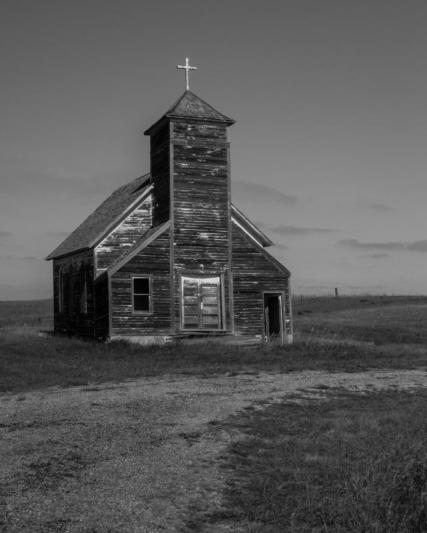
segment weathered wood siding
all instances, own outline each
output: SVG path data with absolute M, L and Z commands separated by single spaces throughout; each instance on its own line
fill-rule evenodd
M 154 186 L 153 195 L 153 226 L 156 226 L 170 219 L 170 135 L 169 131 L 170 127 L 169 122 L 166 121 L 161 125 L 151 134 L 150 141 L 150 170 Z
M 229 164 L 226 125 L 195 122 L 186 120 L 172 122 L 172 161 L 173 185 L 172 208 L 174 288 L 175 312 L 174 323 L 179 328 L 179 310 L 180 304 L 179 273 L 225 275 L 225 300 L 223 304 L 227 312 L 225 329 L 230 328 L 229 301 L 230 297 L 229 282 L 229 274 L 231 255 L 230 244 L 230 225 Z
M 94 337 L 99 340 L 104 340 L 108 338 L 109 334 L 109 281 L 107 273 L 102 273 L 94 282 Z
M 168 229 L 154 241 L 132 258 L 119 270 L 111 276 L 112 320 L 112 328 L 109 335 L 139 336 L 146 335 L 170 335 L 170 233 Z M 152 290 L 152 313 L 133 312 L 132 291 L 132 277 L 151 276 Z
M 62 258 L 53 260 L 54 282 L 54 329 L 55 333 L 79 336 L 84 337 L 94 337 L 94 287 L 93 283 L 94 275 L 94 257 L 93 250 L 78 253 Z M 87 309 L 86 313 L 81 313 L 80 300 L 84 279 L 86 279 Z M 60 310 L 60 271 L 62 276 L 63 289 L 65 294 L 64 304 Z
M 152 222 L 152 194 L 144 200 L 100 243 L 95 247 L 95 255 L 96 275 L 98 275 L 104 270 L 113 264 L 119 257 L 136 243 L 151 226 Z
M 234 324 L 236 333 L 250 335 L 264 335 L 264 300 L 263 291 L 284 292 L 284 311 L 288 313 L 286 318 L 290 319 L 290 309 L 287 296 L 289 296 L 289 282 L 288 275 L 282 271 L 264 255 L 266 251 L 262 251 L 243 231 L 233 224 L 232 229 L 232 239 L 233 247 L 232 258 L 234 301 Z M 286 334 L 290 333 L 291 322 L 286 322 L 287 328 Z

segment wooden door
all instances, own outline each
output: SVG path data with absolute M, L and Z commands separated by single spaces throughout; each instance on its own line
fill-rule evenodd
M 188 277 L 182 277 L 182 319 L 184 329 L 193 329 L 216 330 L 221 328 L 220 277 Z

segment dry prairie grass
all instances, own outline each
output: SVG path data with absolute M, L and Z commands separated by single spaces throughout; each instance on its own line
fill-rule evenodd
M 3 412 L 8 408 L 8 419 L 0 419 L 3 449 L 0 463 L 4 474 L 0 483 L 0 532 L 60 532 L 91 533 L 157 531 L 243 532 L 248 533 L 315 532 L 406 533 L 427 531 L 427 453 L 424 446 L 427 439 L 427 393 L 420 389 L 427 386 L 424 370 L 427 366 L 426 331 L 427 307 L 425 299 L 381 299 L 373 303 L 352 299 L 314 300 L 303 309 L 295 305 L 297 342 L 293 346 L 243 347 L 209 344 L 142 347 L 121 343 L 101 344 L 74 339 L 37 337 L 37 329 L 50 328 L 49 302 L 0 305 L 0 384 Z M 374 387 L 421 387 L 410 392 L 373 392 Z M 330 387 L 356 384 L 351 394 Z M 371 369 L 396 369 L 382 375 Z M 49 386 L 73 387 L 79 388 L 44 390 Z M 305 392 L 315 379 L 317 391 Z M 286 400 L 271 403 L 270 399 L 288 395 Z M 419 368 L 411 374 L 402 369 Z
M 226 423 L 241 430 L 245 437 L 231 445 L 223 457 L 223 467 L 229 474 L 229 480 L 224 492 L 222 506 L 208 516 L 202 514 L 189 521 L 189 528 L 198 532 L 200 524 L 208 524 L 212 531 L 222 531 L 225 524 L 232 524 L 232 530 L 252 533 L 301 532 L 420 533 L 427 531 L 427 451 L 425 444 L 427 437 L 427 393 L 421 390 L 416 393 L 398 392 L 377 392 L 366 395 L 330 391 L 328 401 L 285 402 L 268 406 L 262 410 L 248 409 L 243 413 L 231 417 Z
M 296 343 L 290 346 L 267 346 L 245 347 L 217 345 L 213 342 L 195 345 L 175 344 L 146 347 L 120 342 L 105 344 L 74 339 L 54 337 L 43 338 L 36 335 L 41 326 L 50 324 L 49 302 L 15 302 L 17 309 L 9 302 L 0 302 L 0 361 L 0 391 L 22 391 L 56 385 L 65 387 L 75 385 L 132 379 L 139 377 L 172 374 L 204 376 L 227 373 L 250 372 L 288 372 L 310 370 L 346 371 L 351 372 L 375 368 L 413 368 L 427 366 L 427 327 L 427 305 L 421 300 L 415 304 L 413 299 L 403 300 L 397 305 L 394 299 L 386 304 L 383 297 L 381 304 L 360 308 L 360 300 L 352 299 L 356 309 L 334 310 L 335 300 L 318 299 L 313 304 L 313 313 L 307 314 L 309 309 L 305 303 L 305 314 L 299 315 L 296 307 Z M 348 307 L 351 301 L 344 302 Z

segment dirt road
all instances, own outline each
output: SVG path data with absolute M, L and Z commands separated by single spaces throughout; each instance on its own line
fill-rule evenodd
M 377 371 L 350 374 L 318 372 L 221 376 L 208 378 L 188 377 L 145 378 L 130 382 L 63 389 L 49 389 L 25 394 L 0 396 L 0 531 L 15 533 L 73 532 L 98 533 L 169 532 L 190 530 L 188 524 L 194 510 L 207 510 L 220 501 L 225 476 L 219 465 L 218 457 L 238 434 L 231 426 L 218 423 L 247 406 L 280 400 L 287 397 L 321 396 L 330 388 L 337 387 L 355 391 L 422 388 L 427 387 L 427 373 L 423 370 Z

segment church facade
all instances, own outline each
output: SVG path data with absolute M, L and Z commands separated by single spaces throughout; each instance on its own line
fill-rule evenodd
M 292 342 L 292 319 L 290 293 L 290 272 L 265 249 L 273 242 L 231 203 L 228 129 L 234 121 L 221 113 L 187 89 L 176 103 L 144 133 L 150 137 L 150 173 L 119 188 L 108 198 L 47 257 L 53 261 L 54 310 L 54 330 L 56 334 L 75 335 L 103 340 L 123 338 L 144 343 L 196 335 L 241 336 L 266 341 L 275 339 L 283 343 Z

